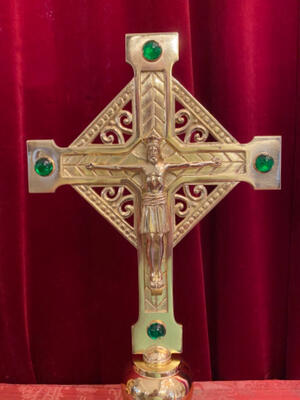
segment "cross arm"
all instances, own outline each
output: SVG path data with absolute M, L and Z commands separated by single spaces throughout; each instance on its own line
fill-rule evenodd
M 134 165 L 112 165 L 113 166 L 107 165 L 97 165 L 93 163 L 90 163 L 86 165 L 86 168 L 90 170 L 95 170 L 99 169 L 104 170 L 119 170 L 123 169 L 132 170 L 139 170 L 144 168 L 142 166 Z
M 222 182 L 248 182 L 256 189 L 280 189 L 281 145 L 281 136 L 257 136 L 250 142 L 246 144 L 235 143 L 229 144 L 222 144 L 208 143 L 198 144 L 194 143 L 182 146 L 173 140 L 173 144 L 176 149 L 171 156 L 167 159 L 168 164 L 177 164 L 180 159 L 191 166 L 180 170 L 174 170 L 169 180 L 172 186 L 175 176 L 177 184 L 199 182 L 212 184 Z M 272 165 L 270 171 L 259 171 L 257 161 L 260 156 L 266 156 L 271 159 Z M 218 159 L 218 165 L 209 164 L 201 169 L 201 171 L 197 171 L 197 163 L 211 160 Z
M 193 167 L 202 168 L 209 165 L 217 167 L 216 166 L 220 165 L 220 160 L 216 157 L 215 156 L 212 160 L 196 162 L 189 162 L 173 164 L 168 164 L 166 165 L 166 169 L 185 168 Z
M 241 181 L 249 183 L 256 189 L 280 189 L 281 145 L 281 136 L 262 137 L 254 137 L 252 141 L 246 144 L 232 143 L 228 144 L 208 143 L 193 143 L 181 146 L 173 140 L 173 152 L 169 151 L 168 163 L 184 160 L 191 164 L 189 168 L 178 170 L 170 170 L 168 177 L 168 188 L 174 199 L 174 211 L 179 220 L 174 220 L 173 246 L 177 245 L 182 238 L 217 204 Z M 215 156 L 221 163 L 217 166 L 207 165 L 200 170 L 192 164 L 197 160 L 212 160 Z
M 38 193 L 55 192 L 57 187 L 68 184 L 73 185 L 118 185 L 128 180 L 128 167 L 126 173 L 124 168 L 128 163 L 133 164 L 130 154 L 131 146 L 114 146 L 114 149 L 108 146 L 94 145 L 80 148 L 70 147 L 64 148 L 57 146 L 53 140 L 31 140 L 27 141 L 29 192 L 34 193 Z M 89 164 L 100 164 L 105 167 L 101 170 L 91 169 L 87 168 Z M 47 166 L 41 164 L 45 159 L 47 163 Z M 49 167 L 51 170 L 49 174 Z

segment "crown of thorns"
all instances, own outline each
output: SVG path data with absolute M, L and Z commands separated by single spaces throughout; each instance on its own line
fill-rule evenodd
M 144 141 L 147 145 L 151 144 L 155 144 L 159 145 L 163 138 L 155 132 L 151 132 L 144 140 Z

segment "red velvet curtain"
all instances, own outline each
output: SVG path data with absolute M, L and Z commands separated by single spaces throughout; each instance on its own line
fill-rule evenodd
M 174 282 L 175 312 L 177 321 L 184 324 L 184 358 L 191 365 L 196 380 L 227 379 L 300 378 L 300 276 L 298 258 L 300 219 L 298 203 L 300 174 L 297 162 L 300 158 L 298 81 L 299 88 L 299 0 L 110 0 L 11 0 L 0 3 L 1 80 L 0 216 L 0 381 L 31 383 L 119 383 L 131 353 L 130 326 L 137 320 L 137 266 L 135 250 L 70 187 L 62 187 L 54 194 L 28 195 L 25 139 L 54 139 L 59 146 L 68 146 L 97 114 L 131 79 L 133 72 L 124 59 L 124 34 L 137 32 L 178 31 L 180 36 L 180 59 L 174 68 L 174 74 L 240 142 L 249 142 L 254 135 L 283 135 L 282 191 L 255 191 L 247 184 L 240 184 L 175 249 Z

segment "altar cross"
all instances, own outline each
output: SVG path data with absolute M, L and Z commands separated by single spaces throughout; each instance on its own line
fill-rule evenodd
M 256 136 L 250 143 L 240 144 L 172 75 L 172 66 L 178 59 L 178 34 L 174 33 L 126 34 L 126 60 L 134 68 L 134 77 L 127 85 L 75 140 L 68 148 L 57 147 L 53 140 L 31 140 L 27 142 L 29 187 L 31 193 L 54 192 L 58 186 L 69 184 L 118 230 L 138 251 L 139 295 L 139 319 L 132 329 L 132 348 L 134 354 L 144 354 L 156 344 L 170 353 L 180 353 L 182 349 L 182 326 L 175 322 L 173 310 L 172 257 L 173 247 L 220 201 L 241 181 L 248 182 L 256 189 L 280 189 L 280 170 L 281 136 Z

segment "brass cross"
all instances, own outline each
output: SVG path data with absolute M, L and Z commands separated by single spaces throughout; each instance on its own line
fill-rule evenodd
M 134 68 L 134 77 L 115 98 L 67 148 L 60 148 L 51 140 L 28 140 L 28 161 L 29 189 L 31 193 L 52 192 L 60 185 L 70 184 L 138 250 L 139 296 L 139 319 L 132 329 L 132 343 L 133 353 L 151 356 L 147 351 L 157 344 L 171 353 L 180 353 L 182 349 L 182 326 L 176 323 L 173 312 L 172 277 L 172 252 L 175 245 L 219 202 L 241 181 L 249 182 L 256 189 L 280 189 L 280 166 L 281 136 L 255 137 L 250 143 L 240 144 L 172 75 L 172 66 L 178 59 L 178 34 L 174 33 L 126 34 L 126 60 Z

